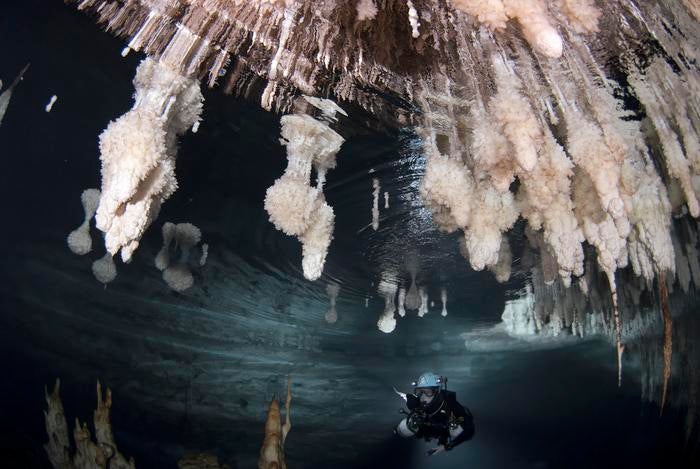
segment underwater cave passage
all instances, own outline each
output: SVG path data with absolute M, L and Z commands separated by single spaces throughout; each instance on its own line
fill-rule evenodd
M 354 0 L 345 2 L 301 0 L 29 0 L 6 5 L 0 18 L 0 41 L 7 46 L 0 63 L 0 129 L 3 223 L 0 274 L 0 348 L 6 358 L 5 384 L 0 387 L 3 467 L 20 468 L 382 468 L 483 468 L 698 467 L 700 463 L 699 231 L 700 203 L 700 9 L 694 0 Z

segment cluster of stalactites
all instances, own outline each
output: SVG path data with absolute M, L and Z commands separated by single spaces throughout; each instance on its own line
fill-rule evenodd
M 697 216 L 697 197 L 700 187 L 697 100 L 689 91 L 700 87 L 695 74 L 678 75 L 662 61 L 654 62 L 646 74 L 630 80 L 647 111 L 658 140 L 666 174 L 660 174 L 648 151 L 655 141 L 641 130 L 644 124 L 627 117 L 604 77 L 594 76 L 588 71 L 593 58 L 573 48 L 560 63 L 547 65 L 541 72 L 544 80 L 535 79 L 539 72 L 526 60 L 512 62 L 499 53 L 492 53 L 487 77 L 495 82 L 495 93 L 488 97 L 456 95 L 461 86 L 442 76 L 446 84 L 424 84 L 415 92 L 424 110 L 424 124 L 417 130 L 423 141 L 427 165 L 420 191 L 439 228 L 445 231 L 463 230 L 462 251 L 474 269 L 492 268 L 510 257 L 502 237 L 520 215 L 526 220 L 530 229 L 541 234 L 542 257 L 552 261 L 563 284 L 569 286 L 573 277 L 580 277 L 584 270 L 583 241 L 594 247 L 599 265 L 615 291 L 614 272 L 630 263 L 635 273 L 650 282 L 657 273 L 675 271 L 673 244 L 671 240 L 671 212 L 681 212 L 683 194 L 691 216 Z M 664 185 L 662 175 L 672 181 L 669 189 Z M 517 179 L 519 188 L 515 194 L 510 191 Z
M 327 120 L 334 118 L 336 107 L 330 106 L 329 100 L 312 100 L 311 103 L 324 111 L 324 116 L 331 116 L 322 121 L 305 114 L 286 115 L 282 117 L 281 143 L 287 147 L 287 167 L 284 174 L 267 190 L 264 205 L 272 223 L 281 231 L 288 235 L 297 237 L 302 244 L 302 265 L 304 276 L 310 280 L 316 280 L 321 276 L 332 237 L 335 217 L 332 207 L 326 202 L 323 190 L 327 171 L 336 167 L 335 156 L 345 140 L 329 126 Z M 316 185 L 311 184 L 312 167 L 316 173 Z
M 145 231 L 156 218 L 162 205 L 176 190 L 175 163 L 178 136 L 183 134 L 199 120 L 203 100 L 198 81 L 181 75 L 162 63 L 147 57 L 139 66 L 134 79 L 135 101 L 132 109 L 108 125 L 100 136 L 102 190 L 96 214 L 97 227 L 104 232 L 107 251 L 113 256 L 120 251 L 123 262 L 129 262 Z
M 517 42 L 523 38 L 543 57 L 561 57 L 564 46 L 563 28 L 582 33 L 597 32 L 601 11 L 592 0 L 451 0 L 440 2 L 429 0 L 359 0 L 351 2 L 319 2 L 314 0 L 205 2 L 197 0 L 171 0 L 115 2 L 104 0 L 69 0 L 83 10 L 92 11 L 106 28 L 129 41 L 122 54 L 136 49 L 158 58 L 166 65 L 188 76 L 197 75 L 213 86 L 232 65 L 226 88 L 247 95 L 251 80 L 262 79 L 267 82 L 260 101 L 264 108 L 287 111 L 299 92 L 311 95 L 334 94 L 341 99 L 356 101 L 367 109 L 380 112 L 389 119 L 396 117 L 373 89 L 410 99 L 410 84 L 427 70 L 452 61 L 462 43 L 479 26 Z M 405 66 L 407 57 L 422 62 L 412 69 Z M 515 24 L 520 33 L 513 34 L 507 23 Z
M 608 278 L 620 368 L 624 347 L 615 272 L 631 264 L 633 272 L 649 284 L 657 277 L 676 271 L 671 224 L 672 214 L 700 216 L 698 200 L 700 193 L 700 120 L 698 94 L 700 78 L 684 64 L 698 57 L 683 34 L 671 39 L 658 30 L 661 44 L 669 51 L 686 58 L 676 68 L 661 57 L 652 59 L 644 70 L 638 70 L 633 60 L 624 59 L 630 89 L 642 103 L 647 118 L 641 122 L 623 110 L 625 104 L 614 96 L 616 84 L 611 82 L 582 38 L 568 31 L 566 47 L 558 60 L 542 61 L 523 45 L 516 45 L 512 59 L 498 37 L 481 33 L 478 42 L 464 49 L 460 61 L 471 74 L 456 80 L 444 73 L 418 83 L 413 93 L 423 111 L 419 135 L 423 139 L 427 165 L 420 191 L 438 226 L 446 232 L 462 230 L 461 250 L 474 269 L 494 268 L 509 258 L 500 254 L 501 240 L 519 216 L 526 220 L 530 240 L 540 251 L 543 270 L 551 283 L 557 276 L 565 288 L 584 273 L 584 242 L 593 247 L 598 268 Z M 462 2 L 472 8 L 502 4 L 506 13 L 510 2 Z M 575 2 L 558 2 L 559 12 L 571 17 Z M 595 31 L 581 25 L 594 16 L 581 14 L 575 32 Z M 530 33 L 523 32 L 533 49 L 537 49 Z M 682 24 L 690 32 L 697 24 Z M 522 6 L 542 2 L 520 2 Z
M 408 272 L 410 276 L 407 289 L 407 284 L 400 280 L 393 271 L 386 271 L 382 273 L 377 289 L 377 293 L 384 301 L 384 309 L 377 322 L 378 329 L 386 334 L 394 331 L 397 325 L 396 312 L 400 318 L 404 318 L 408 311 L 415 311 L 419 318 L 424 317 L 435 304 L 429 298 L 427 285 L 417 286 L 415 278 L 417 273 L 409 266 Z M 448 289 L 443 286 L 440 290 L 441 309 L 440 313 L 443 318 L 448 315 L 447 309 Z
M 587 258 L 585 272 L 572 287 L 566 289 L 557 278 L 554 261 L 541 248 L 541 235 L 530 231 L 526 234 L 530 242 L 522 257 L 523 268 L 530 270 L 529 280 L 517 299 L 507 301 L 502 318 L 506 331 L 517 338 L 550 337 L 571 335 L 581 337 L 603 335 L 615 343 L 618 348 L 618 384 L 622 378 L 622 352 L 627 344 L 662 337 L 663 345 L 663 383 L 658 396 L 662 409 L 667 397 L 671 370 L 673 339 L 673 316 L 679 316 L 678 312 L 688 308 L 688 301 L 694 301 L 695 295 L 687 295 L 691 287 L 700 288 L 700 251 L 697 222 L 686 217 L 675 221 L 673 239 L 677 277 L 661 272 L 653 283 L 635 275 L 633 269 L 617 273 L 618 286 L 612 296 L 605 271 L 591 258 Z

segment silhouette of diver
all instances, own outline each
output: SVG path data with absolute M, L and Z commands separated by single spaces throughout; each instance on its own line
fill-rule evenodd
M 423 438 L 427 441 L 438 439 L 438 446 L 428 451 L 429 455 L 450 450 L 462 443 L 471 439 L 475 432 L 473 414 L 456 400 L 456 393 L 446 389 L 447 379 L 430 372 L 426 372 L 421 375 L 417 382 L 413 382 L 414 394 L 406 394 L 395 390 L 405 401 L 409 411 L 401 410 L 407 417 L 400 421 L 393 433 L 405 438 L 415 437 Z

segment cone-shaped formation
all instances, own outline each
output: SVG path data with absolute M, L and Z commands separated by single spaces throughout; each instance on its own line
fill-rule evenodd
M 258 469 L 286 469 L 284 449 L 284 444 L 287 436 L 291 428 L 290 411 L 291 399 L 291 378 L 288 378 L 285 405 L 285 421 L 283 425 L 278 401 L 275 397 L 271 400 L 265 425 L 265 435 L 258 462 Z
M 1 124 L 8 107 L 14 90 L 17 85 L 22 79 L 24 74 L 29 67 L 28 63 L 20 72 L 9 87 L 3 91 L 0 95 L 0 124 Z M 0 81 L 0 90 L 2 87 L 2 81 Z
M 48 409 L 45 413 L 46 429 L 50 440 L 44 447 L 54 469 L 93 469 L 97 467 L 108 469 L 135 469 L 134 459 L 127 460 L 118 450 L 112 431 L 110 419 L 111 399 L 111 392 L 108 387 L 103 401 L 101 384 L 97 381 L 97 408 L 94 413 L 95 442 L 92 440 L 90 431 L 86 423 L 81 424 L 76 417 L 74 433 L 75 451 L 71 449 L 68 433 L 68 426 L 59 394 L 60 382 L 58 379 L 51 394 L 45 393 Z

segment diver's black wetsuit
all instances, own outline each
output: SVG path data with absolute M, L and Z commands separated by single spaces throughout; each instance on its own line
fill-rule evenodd
M 409 420 L 413 419 L 418 426 L 416 436 L 427 439 L 438 439 L 440 445 L 444 445 L 445 449 L 449 450 L 473 437 L 475 429 L 472 414 L 457 401 L 455 392 L 440 389 L 439 393 L 427 407 L 422 406 L 417 396 L 408 394 L 406 403 L 410 412 Z M 450 441 L 450 429 L 458 426 L 462 426 L 462 432 Z

